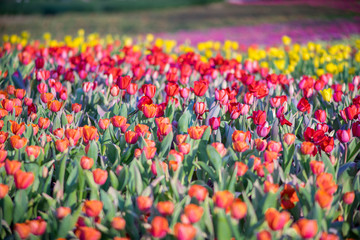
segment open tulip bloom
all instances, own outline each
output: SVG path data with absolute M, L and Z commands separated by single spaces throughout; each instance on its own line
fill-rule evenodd
M 240 48 L 239 43 L 230 41 L 200 43 L 197 47 L 163 39 L 156 39 L 150 34 L 142 41 L 129 38 L 103 39 L 97 34 L 84 35 L 82 30 L 77 37 L 57 41 L 47 34 L 44 41 L 18 38 L 15 42 L 4 41 L 0 50 L 0 239 L 144 239 L 155 238 L 188 240 L 195 239 L 360 239 L 360 157 L 360 39 L 352 38 L 345 44 L 323 44 L 311 42 L 305 45 L 293 44 L 288 36 L 283 37 L 284 45 L 265 48 L 254 46 Z

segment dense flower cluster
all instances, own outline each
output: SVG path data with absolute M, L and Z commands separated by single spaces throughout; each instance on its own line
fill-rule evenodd
M 223 44 L 209 41 L 194 47 L 148 36 L 145 40 L 134 43 L 131 38 L 113 39 L 110 35 L 104 40 L 93 34 L 86 38 L 82 30 L 74 39 L 66 37 L 64 42 L 58 42 L 45 35 L 45 41 L 30 40 L 26 35 L 18 41 L 6 41 L 0 49 L 0 213 L 1 219 L 0 238 L 15 236 L 25 240 L 33 235 L 46 239 L 137 239 L 149 237 L 186 240 L 190 239 L 302 239 L 359 239 L 360 181 L 359 175 L 360 129 L 360 40 L 353 45 L 291 44 L 291 39 L 285 36 L 282 46 L 264 49 L 254 46 L 241 50 L 238 43 L 227 41 Z

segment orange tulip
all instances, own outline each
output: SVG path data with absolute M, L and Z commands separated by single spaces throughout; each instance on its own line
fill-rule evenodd
M 158 202 L 158 203 L 156 207 L 160 214 L 164 216 L 169 215 L 171 215 L 173 213 L 174 209 L 174 204 L 170 201 L 161 201 L 163 202 Z
M 8 154 L 6 150 L 0 150 L 0 164 L 2 164 L 5 160 L 7 156 L 7 154 Z
M 108 177 L 108 172 L 105 170 L 103 170 L 98 168 L 93 171 L 93 177 L 96 184 L 103 185 L 106 181 Z
M 111 122 L 113 126 L 119 128 L 126 124 L 127 120 L 125 117 L 121 116 L 114 116 L 111 118 Z
M 82 105 L 77 103 L 73 103 L 75 104 L 72 104 L 72 111 L 76 113 L 77 113 L 81 111 Z
M 227 190 L 223 190 L 225 191 L 220 191 L 215 193 L 213 197 L 213 200 L 215 205 L 220 208 L 227 209 L 230 207 L 234 199 L 234 195 L 229 191 Z
M 233 142 L 233 147 L 235 151 L 240 152 L 244 152 L 249 149 L 249 145 L 245 142 L 241 141 L 236 141 L 238 142 Z
M 265 213 L 265 219 L 270 229 L 271 229 L 274 231 L 282 230 L 284 226 L 290 219 L 290 215 L 287 211 L 279 212 L 275 209 L 273 208 L 269 208 Z
M 0 142 L 1 144 L 5 143 L 6 139 L 7 140 L 9 134 L 10 133 L 1 131 L 0 134 Z
M 68 148 L 70 143 L 69 142 L 67 138 L 63 138 L 65 139 L 60 139 L 55 141 L 55 145 L 57 150 L 60 152 L 65 152 Z
M 153 104 L 145 104 L 144 106 L 143 104 L 142 111 L 143 113 L 146 118 L 154 118 L 156 116 L 157 112 L 157 105 Z
M 71 214 L 71 209 L 68 207 L 60 207 L 56 209 L 56 214 L 58 219 L 60 219 L 60 220 L 64 218 L 70 214 Z
M 283 138 L 284 142 L 288 145 L 292 145 L 295 141 L 296 137 L 295 135 L 290 133 L 286 133 Z
M 316 146 L 311 142 L 303 142 L 301 145 L 301 153 L 305 155 L 310 155 L 315 156 L 317 152 Z
M 110 122 L 110 119 L 100 119 L 99 122 L 99 126 L 102 130 L 106 130 L 109 126 Z
M 125 139 L 128 144 L 135 144 L 137 141 L 139 137 L 139 134 L 133 131 L 130 131 L 130 130 L 126 132 L 125 135 Z
M 42 93 L 40 96 L 41 101 L 46 104 L 54 99 L 54 95 L 51 93 Z
M 19 136 L 23 134 L 23 133 L 26 129 L 25 123 L 23 122 L 19 124 L 17 122 L 10 120 L 11 126 L 11 130 L 13 134 L 18 135 L 19 135 Z
M 206 130 L 202 127 L 198 126 L 193 126 L 188 129 L 188 133 L 190 137 L 191 138 L 195 140 L 201 139 L 201 138 L 203 135 L 205 131 Z
M 317 220 L 299 219 L 294 225 L 293 223 L 293 227 L 298 233 L 302 238 L 307 239 L 314 238 L 318 230 Z
M 126 223 L 125 219 L 124 219 L 121 217 L 114 217 L 112 220 L 111 225 L 114 229 L 119 230 L 117 231 L 123 230 L 125 229 Z
M 89 141 L 94 140 L 98 140 L 99 136 L 96 128 L 97 127 L 85 125 L 83 128 L 83 134 L 84 142 L 87 144 Z
M 103 208 L 103 203 L 101 201 L 97 200 L 86 200 L 83 207 L 83 211 L 85 212 L 87 216 L 91 217 L 95 217 L 99 216 L 99 215 Z
M 187 134 L 178 134 L 175 139 L 175 140 L 178 145 L 185 142 L 188 136 Z
M 355 194 L 353 190 L 352 192 L 347 192 L 343 195 L 343 199 L 344 203 L 349 205 L 352 204 L 355 198 Z
M 321 234 L 321 236 L 319 240 L 339 240 L 339 238 L 336 234 L 332 234 L 324 232 Z
M 47 105 L 49 110 L 53 112 L 59 112 L 62 106 L 62 103 L 56 100 L 53 100 L 47 103 Z
M 59 128 L 54 130 L 53 129 L 53 134 L 58 138 L 60 139 L 63 138 L 64 134 L 64 129 L 63 128 Z
M 242 176 L 247 172 L 248 168 L 249 167 L 245 164 L 241 162 L 235 162 L 235 167 L 234 165 L 235 169 L 237 166 L 237 176 Z
M 329 193 L 330 194 L 332 194 L 336 192 L 338 187 L 333 178 L 332 174 L 328 173 L 322 173 L 318 175 L 316 179 L 316 186 L 321 189 Z
M 237 142 L 239 141 L 244 142 L 248 141 L 249 142 L 251 138 L 251 133 L 249 131 L 245 132 L 239 130 L 235 130 L 232 135 L 232 138 L 233 142 Z
M 188 193 L 189 196 L 195 198 L 200 202 L 204 201 L 208 194 L 208 190 L 204 187 L 200 185 L 192 185 L 189 190 Z
M 85 156 L 83 156 L 80 160 L 80 164 L 83 169 L 87 170 L 91 169 L 94 163 L 94 160 L 92 158 Z
M 46 230 L 47 224 L 43 219 L 39 218 L 38 219 L 32 220 L 31 220 L 27 222 L 30 227 L 31 233 L 34 235 L 39 236 L 43 235 Z
M 266 193 L 270 192 L 275 193 L 278 191 L 279 187 L 279 185 L 277 184 L 272 183 L 268 181 L 265 181 L 264 184 L 264 192 Z
M 151 147 L 145 146 L 143 149 L 143 150 L 145 153 L 146 159 L 153 159 L 156 153 L 156 149 L 157 151 L 156 147 Z
M 8 186 L 4 184 L 0 184 L 0 199 L 2 199 L 8 194 L 9 188 Z
M 144 212 L 148 212 L 151 208 L 153 202 L 151 198 L 147 196 L 138 196 L 136 200 L 137 204 L 138 207 L 140 211 Z
M 190 222 L 190 223 L 194 223 L 198 222 L 201 218 L 203 214 L 204 211 L 203 208 L 194 204 L 188 204 L 184 209 L 184 213 L 187 218 Z
M 14 160 L 11 161 L 7 159 L 5 162 L 5 169 L 7 174 L 10 175 L 15 175 L 15 173 L 19 170 L 20 170 L 22 163 L 18 161 Z
M 14 177 L 16 188 L 21 189 L 25 189 L 29 187 L 29 186 L 33 184 L 34 180 L 34 174 L 31 172 L 24 172 L 20 170 L 19 170 L 15 173 Z
M 42 129 L 46 129 L 48 128 L 50 124 L 50 120 L 47 118 L 40 117 L 38 121 L 38 126 Z
M 95 229 L 90 227 L 83 226 L 79 228 L 78 235 L 77 235 L 80 240 L 99 240 L 101 237 L 101 233 L 99 231 Z
M 331 195 L 325 191 L 321 189 L 320 189 L 316 192 L 315 197 L 315 201 L 318 202 L 321 208 L 329 208 L 331 205 L 333 199 L 332 195 Z
M 10 136 L 10 140 L 11 146 L 15 149 L 20 149 L 24 147 L 27 143 L 28 140 L 24 137 L 24 138 L 19 137 L 21 136 L 15 135 L 11 137 Z
M 227 150 L 224 145 L 223 143 L 219 142 L 215 142 L 210 145 L 213 146 L 217 151 L 220 155 L 222 157 L 224 157 L 226 155 L 227 151 Z
M 191 145 L 188 143 L 182 143 L 178 145 L 178 147 L 179 151 L 185 155 L 189 154 L 189 153 L 191 149 Z
M 271 234 L 270 232 L 266 230 L 261 230 L 263 231 L 258 232 L 256 236 L 257 238 L 257 240 L 271 240 L 272 238 Z
M 311 162 L 310 160 L 310 167 L 314 175 L 317 175 L 323 172 L 324 172 L 324 170 L 325 166 L 323 162 L 319 161 L 312 160 Z
M 42 151 L 44 150 L 39 146 L 28 146 L 25 148 L 26 154 L 27 152 L 28 157 L 33 157 L 35 160 L 39 155 L 41 150 Z
M 146 136 L 144 135 L 149 132 L 149 126 L 142 124 L 137 124 L 134 129 L 135 132 L 142 136 Z
M 83 135 L 83 132 L 81 128 L 77 128 L 75 129 L 66 129 L 65 131 L 65 135 L 68 140 L 70 145 L 73 146 L 77 145 L 77 144 L 79 140 Z
M 231 207 L 231 216 L 235 219 L 241 219 L 245 217 L 247 213 L 247 205 L 239 199 L 235 199 L 232 204 Z
M 25 239 L 28 238 L 31 232 L 30 226 L 26 223 L 16 223 L 14 228 L 15 232 L 19 235 L 21 239 Z
M 196 234 L 197 231 L 195 227 L 194 227 L 190 224 L 176 223 L 174 227 L 174 231 L 175 237 L 179 240 L 191 240 L 195 238 Z
M 168 222 L 166 218 L 159 216 L 155 216 L 151 223 L 151 227 L 150 232 L 153 237 L 158 238 L 162 238 L 166 236 L 169 230 L 169 227 Z

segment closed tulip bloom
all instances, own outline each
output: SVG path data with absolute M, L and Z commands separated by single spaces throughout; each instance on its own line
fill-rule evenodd
M 103 170 L 98 168 L 93 171 L 93 177 L 96 184 L 103 185 L 106 181 L 108 177 L 108 172 L 105 170 Z
M 259 138 L 255 139 L 255 141 L 256 149 L 261 152 L 265 150 L 267 146 L 267 141 L 260 138 Z
M 117 231 L 123 230 L 125 229 L 126 223 L 125 219 L 121 217 L 114 217 L 112 220 L 111 225 L 114 229 L 119 230 Z
M 279 187 L 279 185 L 277 184 L 272 183 L 268 181 L 265 181 L 264 184 L 264 192 L 266 193 L 270 192 L 275 193 L 278 191 Z
M 204 128 L 203 128 L 199 126 L 193 126 L 188 129 L 188 133 L 190 137 L 191 138 L 195 140 L 201 139 L 201 138 L 203 135 L 205 131 Z
M 155 156 L 157 148 L 155 147 L 153 147 L 145 146 L 142 150 L 145 154 L 146 159 L 153 159 Z
M 329 208 L 331 205 L 333 199 L 332 195 L 331 195 L 325 191 L 321 189 L 320 189 L 316 192 L 315 197 L 315 201 L 319 204 L 321 208 Z
M 25 149 L 26 152 L 29 158 L 30 157 L 32 156 L 35 160 L 39 155 L 41 150 L 42 151 L 43 151 L 41 147 L 39 146 L 27 146 Z
M 140 211 L 145 212 L 146 212 L 150 211 L 153 201 L 150 197 L 146 196 L 138 196 L 136 200 L 137 204 L 138 207 Z
M 95 140 L 97 140 L 99 137 L 96 127 L 92 126 L 85 125 L 83 128 L 83 137 L 84 141 L 86 144 L 90 141 Z
M 358 137 L 359 139 L 360 135 L 360 122 L 358 121 L 359 122 L 354 122 L 352 125 L 352 133 L 354 137 Z
M 201 218 L 203 214 L 204 211 L 203 208 L 194 204 L 188 204 L 184 209 L 184 213 L 187 218 L 190 222 L 190 223 L 194 223 L 198 222 Z
M 19 235 L 21 239 L 25 239 L 29 237 L 31 232 L 30 226 L 26 223 L 16 223 L 14 227 L 15 232 Z
M 204 187 L 200 185 L 192 185 L 189 190 L 188 193 L 189 196 L 195 198 L 200 202 L 204 201 L 208 194 L 208 190 Z
M 47 118 L 40 117 L 38 122 L 38 126 L 42 129 L 46 129 L 48 128 L 50 124 L 50 120 Z
M 8 186 L 4 184 L 0 184 L 0 199 L 2 199 L 8 194 L 9 188 Z
M 271 234 L 270 232 L 266 230 L 261 230 L 263 231 L 258 232 L 256 236 L 257 238 L 257 240 L 271 240 L 272 238 Z
M 100 119 L 99 122 L 99 126 L 102 130 L 106 130 L 109 126 L 110 122 L 110 119 Z
M 215 142 L 210 145 L 213 146 L 217 151 L 220 155 L 222 157 L 224 157 L 226 155 L 227 151 L 227 150 L 224 145 L 225 144 L 223 144 L 219 142 Z
M 83 226 L 79 228 L 78 238 L 81 240 L 99 240 L 101 237 L 101 233 L 97 230 L 93 228 L 84 226 Z
M 10 137 L 10 142 L 11 146 L 15 149 L 20 149 L 24 147 L 27 143 L 28 140 L 25 137 L 21 138 L 20 136 L 16 135 Z
M 344 109 L 347 119 L 352 120 L 360 113 L 358 113 L 358 109 L 355 105 L 351 105 L 347 107 L 346 106 L 345 111 Z
M 301 145 L 301 153 L 305 155 L 310 155 L 315 156 L 317 152 L 316 147 L 312 142 L 303 142 Z
M 191 89 L 194 93 L 197 96 L 201 97 L 201 96 L 205 95 L 206 91 L 207 91 L 208 87 L 209 86 L 207 82 L 203 81 L 199 80 L 201 81 L 195 81 L 194 84 L 194 88 L 191 88 Z
M 310 167 L 314 175 L 317 175 L 323 172 L 324 172 L 325 164 L 323 162 L 319 161 L 312 160 L 311 162 L 310 160 Z
M 127 131 L 125 134 L 125 139 L 128 144 L 134 144 L 138 141 L 139 135 L 139 134 L 133 131 Z
M 161 201 L 163 202 L 158 202 L 157 206 L 156 207 L 160 214 L 164 216 L 168 216 L 172 214 L 174 210 L 174 204 L 170 201 Z
M 182 143 L 179 145 L 178 146 L 179 151 L 185 155 L 189 154 L 189 153 L 191 149 L 191 144 L 187 143 Z
M 342 143 L 346 143 L 350 141 L 351 137 L 351 129 L 346 129 L 348 130 L 338 130 L 336 133 L 338 140 Z
M 296 137 L 295 135 L 290 133 L 286 133 L 283 138 L 284 142 L 288 145 L 292 145 L 295 141 Z
M 154 118 L 156 116 L 157 110 L 157 105 L 153 104 L 145 104 L 144 106 L 143 104 L 142 111 L 143 113 L 146 118 Z
M 19 124 L 17 122 L 13 121 L 10 120 L 11 126 L 11 130 L 13 134 L 21 136 L 26 129 L 26 126 L 24 122 Z
M 72 104 L 72 111 L 76 113 L 77 113 L 81 111 L 82 105 L 77 103 L 73 103 L 75 104 Z
M 206 108 L 206 104 L 203 102 L 196 102 L 194 106 L 195 112 L 197 115 L 201 115 L 205 113 Z
M 179 240 L 191 240 L 195 238 L 196 236 L 197 231 L 195 227 L 194 227 L 190 224 L 177 223 L 174 227 L 174 233 L 175 237 Z
M 231 205 L 231 215 L 233 218 L 238 220 L 241 219 L 245 217 L 247 213 L 247 205 L 239 199 L 235 199 Z
M 101 212 L 103 208 L 103 203 L 101 201 L 97 200 L 86 200 L 83 207 L 83 211 L 85 212 L 87 216 L 92 217 L 98 217 Z
M 347 192 L 343 195 L 343 199 L 344 203 L 349 205 L 352 204 L 355 198 L 355 194 L 353 190 L 352 192 Z
M 121 116 L 114 116 L 111 118 L 111 122 L 113 126 L 119 128 L 126 124 L 127 120 L 125 117 Z
M 178 134 L 177 136 L 176 134 L 175 141 L 177 145 L 178 143 L 178 145 L 186 141 L 186 140 L 188 136 L 188 134 Z
M 336 234 L 332 234 L 324 232 L 321 234 L 321 235 L 319 240 L 339 240 L 339 238 Z
M 119 77 L 118 81 L 117 79 L 117 84 L 119 88 L 123 90 L 127 89 L 131 81 L 131 77 L 129 76 L 122 76 L 124 77 Z
M 305 218 L 298 220 L 294 225 L 293 223 L 293 227 L 301 237 L 305 239 L 309 239 L 315 237 L 316 234 L 318 230 L 317 220 L 313 220 L 303 219 Z
M 48 109 L 53 112 L 59 112 L 62 106 L 62 103 L 56 100 L 55 100 L 48 102 Z
M 213 197 L 213 200 L 215 205 L 220 208 L 227 209 L 230 207 L 234 199 L 234 195 L 229 191 L 227 190 L 223 190 L 225 191 L 220 191 L 215 193 Z
M 39 218 L 37 219 L 28 221 L 28 225 L 30 226 L 31 232 L 33 235 L 40 236 L 44 234 L 46 230 L 47 224 L 44 219 Z
M 19 170 L 17 171 L 16 172 L 14 176 L 15 184 L 15 185 L 17 189 L 25 189 L 29 187 L 29 186 L 33 184 L 34 180 L 34 174 L 31 172 L 24 172 L 20 170 Z
M 247 118 L 252 118 L 255 125 L 264 125 L 266 121 L 267 115 L 266 117 L 266 112 L 264 111 L 258 110 L 260 111 L 254 111 L 252 116 L 251 116 Z
M 142 88 L 142 90 L 145 96 L 150 97 L 148 98 L 153 98 L 155 96 L 156 90 L 156 86 L 152 84 L 144 84 Z
M 150 232 L 153 237 L 158 238 L 162 238 L 166 236 L 169 230 L 169 227 L 168 222 L 166 218 L 159 216 L 155 216 L 151 223 L 151 227 Z
M 57 150 L 60 152 L 65 152 L 68 148 L 70 144 L 68 139 L 66 138 L 62 139 L 60 139 L 55 141 L 55 145 Z
M 265 163 L 266 162 L 272 162 L 278 158 L 278 152 L 270 151 L 266 150 L 264 156 Z
M 333 179 L 333 178 L 332 174 L 323 172 L 325 173 L 323 173 L 319 174 L 316 179 L 316 186 L 321 189 L 329 193 L 330 194 L 334 194 L 337 190 L 338 186 L 337 185 Z
M 321 109 L 317 109 L 319 110 L 315 111 L 314 115 L 316 119 L 317 120 L 321 123 L 322 123 L 326 122 L 327 114 L 326 116 L 326 111 Z
M 248 168 L 249 167 L 245 164 L 241 162 L 235 162 L 235 167 L 234 165 L 235 169 L 237 166 L 237 176 L 242 176 L 247 172 Z
M 244 152 L 249 149 L 249 145 L 245 142 L 241 141 L 235 141 L 237 142 L 233 142 L 233 147 L 236 152 Z
M 270 229 L 271 229 L 274 231 L 282 230 L 285 225 L 290 219 L 290 215 L 287 211 L 279 212 L 275 209 L 273 208 L 269 208 L 265 213 L 265 218 L 268 225 Z
M 220 117 L 213 117 L 209 119 L 209 123 L 210 125 L 213 130 L 217 130 L 220 126 L 221 121 L 220 118 Z
M 64 207 L 62 206 L 56 209 L 56 214 L 57 218 L 61 220 L 62 219 L 69 215 L 70 213 L 71 215 L 71 209 L 68 207 Z
M 5 168 L 7 175 L 15 175 L 15 173 L 19 170 L 20 170 L 22 163 L 19 161 L 13 160 L 11 161 L 7 159 L 5 162 Z
M 126 90 L 129 95 L 134 95 L 136 94 L 138 89 L 138 85 L 135 83 L 130 83 Z
M 249 131 L 245 132 L 239 130 L 235 130 L 232 135 L 232 141 L 235 142 L 240 141 L 245 142 L 249 142 L 251 139 L 251 133 Z

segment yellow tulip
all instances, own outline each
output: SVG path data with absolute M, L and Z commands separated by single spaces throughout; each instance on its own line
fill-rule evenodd
M 320 92 L 322 96 L 325 101 L 330 102 L 332 97 L 332 89 L 330 88 L 326 88 L 328 89 L 321 90 Z

